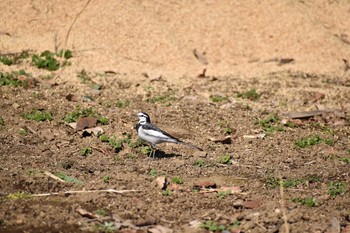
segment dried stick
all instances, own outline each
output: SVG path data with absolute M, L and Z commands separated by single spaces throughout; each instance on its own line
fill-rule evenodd
M 285 228 L 285 232 L 287 233 L 291 232 L 289 230 L 288 218 L 287 217 L 285 205 L 284 198 L 284 190 L 282 177 L 280 175 L 280 194 L 281 198 L 280 202 L 282 211 L 283 217 Z
M 139 192 L 139 190 L 119 190 L 111 189 L 107 189 L 105 190 L 84 190 L 70 191 L 60 192 L 48 193 L 36 194 L 32 194 L 29 196 L 36 197 L 51 196 L 55 195 L 66 194 L 78 194 L 95 193 L 115 193 L 120 194 L 130 192 Z
M 67 33 L 64 44 L 64 47 L 62 51 L 62 57 L 64 57 L 67 45 L 67 42 L 71 31 L 78 18 L 84 11 L 90 2 L 92 0 L 88 0 L 85 5 L 82 9 L 77 15 L 70 26 Z
M 44 171 L 44 174 L 55 180 L 57 180 L 64 183 L 65 181 L 64 180 L 60 178 L 48 171 Z

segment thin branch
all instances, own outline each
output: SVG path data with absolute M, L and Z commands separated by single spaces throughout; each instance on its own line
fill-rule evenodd
M 283 181 L 281 177 L 280 178 L 280 194 L 281 198 L 280 202 L 282 211 L 283 217 L 285 228 L 285 232 L 287 233 L 291 232 L 289 230 L 288 218 L 287 217 L 285 205 L 284 198 L 284 192 Z
M 85 5 L 82 9 L 77 15 L 73 21 L 69 28 L 65 39 L 64 46 L 62 54 L 62 57 L 64 57 L 65 51 L 67 46 L 67 42 L 71 31 L 74 25 L 79 17 L 84 11 L 90 2 L 92 0 L 87 0 L 86 4 Z
M 36 197 L 51 196 L 55 195 L 68 194 L 78 194 L 95 193 L 114 193 L 121 194 L 131 192 L 141 192 L 138 190 L 119 190 L 111 189 L 108 189 L 104 190 L 82 190 L 59 192 L 50 193 L 34 194 L 33 194 L 29 196 Z
M 60 178 L 48 171 L 45 171 L 44 174 L 55 180 L 57 180 L 64 183 L 65 181 L 64 180 Z

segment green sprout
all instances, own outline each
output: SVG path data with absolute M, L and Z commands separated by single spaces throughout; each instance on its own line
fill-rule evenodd
M 93 151 L 91 147 L 84 147 L 81 151 L 81 155 L 85 157 L 86 157 L 91 154 L 92 154 Z
M 34 109 L 29 113 L 27 113 L 20 115 L 24 118 L 29 120 L 38 121 L 36 122 L 43 121 L 51 121 L 53 119 L 51 115 L 51 113 L 39 110 L 34 110 Z
M 238 98 L 247 99 L 254 101 L 259 99 L 261 95 L 262 94 L 258 94 L 255 88 L 254 88 L 250 90 L 245 92 L 239 93 L 237 95 Z
M 172 182 L 173 182 L 177 184 L 183 184 L 184 183 L 182 179 L 178 177 L 174 177 L 172 178 Z

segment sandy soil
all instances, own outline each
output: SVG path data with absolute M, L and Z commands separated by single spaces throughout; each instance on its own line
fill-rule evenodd
M 344 1 L 194 1 L 90 1 L 21 1 L 0 2 L 0 54 L 12 57 L 23 51 L 29 51 L 30 56 L 11 66 L 0 63 L 1 73 L 25 70 L 29 75 L 16 77 L 29 84 L 25 87 L 6 85 L 0 87 L 0 156 L 0 232 L 198 232 L 215 231 L 214 227 L 208 230 L 209 221 L 232 232 L 350 232 L 349 164 L 350 160 L 350 64 L 350 1 Z M 148 112 L 155 124 L 175 136 L 203 148 L 203 152 L 179 145 L 160 144 L 156 160 L 147 156 L 147 146 L 138 144 L 135 126 L 137 119 L 134 114 L 140 111 Z M 64 117 L 78 109 L 93 109 L 95 115 L 109 118 L 108 125 L 96 124 L 113 140 L 124 139 L 118 151 L 95 135 L 84 136 L 68 125 Z M 74 56 L 67 61 L 71 63 L 52 72 L 34 67 L 31 56 L 47 50 L 57 52 L 64 48 L 71 50 Z M 22 117 L 34 109 L 51 113 L 53 120 L 35 121 Z M 324 112 L 307 118 L 287 119 L 285 114 L 316 110 Z M 90 193 L 68 193 L 75 190 L 86 191 L 107 189 L 136 191 L 123 193 L 98 192 Z M 314 138 L 314 145 L 300 146 L 304 138 Z M 169 186 L 162 188 L 156 183 L 165 176 Z M 205 189 L 196 187 L 208 183 L 217 187 Z M 83 148 L 91 148 L 93 153 L 82 155 Z M 54 179 L 59 175 L 66 178 L 65 182 Z M 174 177 L 183 181 L 176 185 Z M 225 154 L 230 159 L 223 162 Z M 50 196 L 34 196 L 46 193 Z

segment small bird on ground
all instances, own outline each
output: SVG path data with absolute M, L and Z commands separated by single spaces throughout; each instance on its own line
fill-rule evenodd
M 155 157 L 156 145 L 160 143 L 171 143 L 182 144 L 199 150 L 203 150 L 193 145 L 182 141 L 174 137 L 162 130 L 153 125 L 148 114 L 144 112 L 141 112 L 136 115 L 139 117 L 139 122 L 137 123 L 135 128 L 137 132 L 139 137 L 150 144 L 152 149 L 149 156 Z

